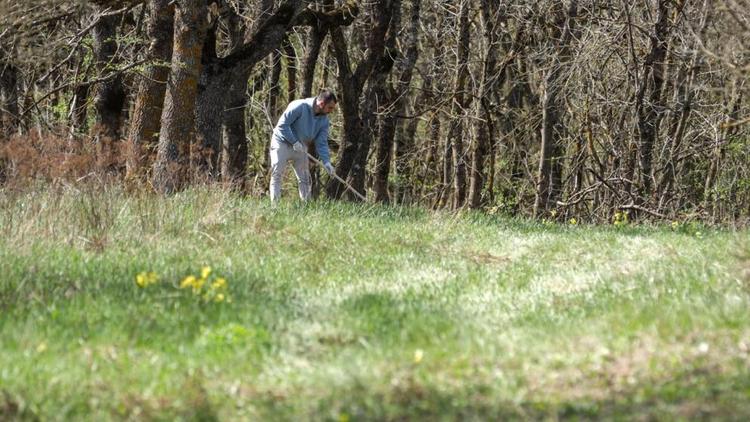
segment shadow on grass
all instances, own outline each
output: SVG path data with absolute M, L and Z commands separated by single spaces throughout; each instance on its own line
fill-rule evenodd
M 444 336 L 449 336 L 457 332 L 460 322 L 454 320 L 440 307 L 430 306 L 429 302 L 408 296 L 398 297 L 394 294 L 386 292 L 368 293 L 353 297 L 343 302 L 340 306 L 343 313 L 353 320 L 352 326 L 370 340 L 382 341 L 387 344 L 394 343 L 431 343 Z
M 296 420 L 302 415 L 319 420 L 603 420 L 672 420 L 676 419 L 727 420 L 747 420 L 750 416 L 750 378 L 741 376 L 725 377 L 719 374 L 697 374 L 690 370 L 669 379 L 661 380 L 650 385 L 637 385 L 626 391 L 609 391 L 605 399 L 583 398 L 566 399 L 561 391 L 561 397 L 528 397 L 516 401 L 505 398 L 512 394 L 505 394 L 490 386 L 467 383 L 462 389 L 449 391 L 420 381 L 419 376 L 413 373 L 401 377 L 398 383 L 391 382 L 385 390 L 359 383 L 349 384 L 343 391 L 328 391 L 317 402 L 311 403 L 265 400 L 258 403 L 265 417 L 276 420 Z

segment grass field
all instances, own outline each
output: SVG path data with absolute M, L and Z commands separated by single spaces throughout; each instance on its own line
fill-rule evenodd
M 0 420 L 366 420 L 421 419 L 711 418 L 747 420 L 750 416 L 750 237 L 748 233 L 677 224 L 660 227 L 552 225 L 470 213 L 457 215 L 412 209 L 319 202 L 306 206 L 290 200 L 276 208 L 263 201 L 242 198 L 220 190 L 195 189 L 167 198 L 103 188 L 70 186 L 0 194 Z

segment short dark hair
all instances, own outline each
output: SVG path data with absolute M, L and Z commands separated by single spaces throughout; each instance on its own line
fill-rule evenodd
M 335 94 L 332 90 L 327 88 L 322 88 L 317 96 L 317 100 L 323 102 L 323 104 L 328 104 L 332 102 L 338 102 Z

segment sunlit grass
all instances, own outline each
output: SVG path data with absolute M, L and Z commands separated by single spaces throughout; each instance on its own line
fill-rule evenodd
M 66 186 L 0 195 L 0 419 L 256 419 L 324 419 L 646 417 L 701 417 L 740 418 L 750 416 L 750 239 L 747 232 L 730 232 L 681 223 L 638 227 L 620 217 L 615 226 L 591 227 L 579 221 L 556 225 L 469 213 L 457 215 L 407 208 L 320 202 L 306 205 L 290 200 L 277 206 L 217 189 L 193 189 L 168 198 L 100 186 Z

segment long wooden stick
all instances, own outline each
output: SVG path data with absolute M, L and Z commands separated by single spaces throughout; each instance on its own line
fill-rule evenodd
M 335 179 L 344 184 L 346 188 L 356 195 L 358 198 L 364 202 L 366 202 L 366 197 L 357 191 L 349 184 L 343 179 L 334 173 L 330 173 Z M 316 163 L 322 167 L 325 168 L 323 163 L 319 160 L 307 152 L 306 153 L 308 158 Z

